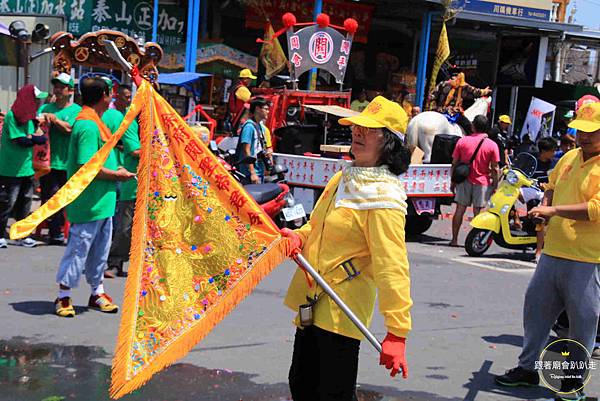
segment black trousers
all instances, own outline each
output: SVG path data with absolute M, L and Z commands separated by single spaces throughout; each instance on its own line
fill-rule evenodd
M 49 173 L 40 177 L 41 199 L 42 203 L 47 202 L 67 181 L 67 170 L 60 170 L 52 169 Z M 65 221 L 64 210 L 62 210 L 47 219 L 50 238 L 58 238 L 63 232 L 63 228 Z
M 20 220 L 28 216 L 30 213 L 33 195 L 33 176 L 25 177 L 14 177 L 0 176 L 0 238 L 6 237 L 6 230 L 9 217 L 14 216 L 16 220 Z
M 356 386 L 360 341 L 355 339 L 323 330 L 315 326 L 296 330 L 292 362 L 289 373 L 289 386 L 294 401 L 356 401 Z
M 115 268 L 118 270 L 122 270 L 124 262 L 129 261 L 129 256 L 131 241 L 132 227 L 135 209 L 136 200 L 131 200 L 127 201 L 119 201 L 117 205 L 117 211 L 116 218 L 113 219 L 113 234 L 111 247 L 107 263 L 109 268 Z

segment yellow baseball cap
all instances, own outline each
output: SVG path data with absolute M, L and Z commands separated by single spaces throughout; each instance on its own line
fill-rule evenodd
M 373 99 L 361 113 L 355 116 L 340 119 L 338 124 L 345 125 L 356 125 L 369 128 L 387 128 L 396 133 L 405 134 L 408 122 L 408 117 L 404 109 L 398 103 L 388 100 L 382 96 L 378 96 Z
M 577 115 L 576 119 L 571 122 L 568 126 L 583 132 L 594 132 L 600 129 L 600 103 L 596 102 L 597 103 L 590 103 L 586 104 L 577 111 Z
M 506 115 L 502 115 L 498 117 L 499 122 L 500 122 L 508 124 L 512 124 L 512 122 L 510 118 L 510 116 Z
M 257 79 L 257 77 L 253 75 L 250 69 L 242 69 L 239 74 L 239 78 L 244 78 Z

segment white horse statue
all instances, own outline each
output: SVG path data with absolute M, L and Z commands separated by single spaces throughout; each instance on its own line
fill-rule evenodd
M 429 162 L 430 160 L 432 147 L 435 136 L 439 134 L 446 134 L 450 135 L 463 136 L 463 130 L 456 124 L 451 124 L 443 114 L 433 111 L 427 111 L 419 114 L 410 120 L 407 129 L 406 137 L 408 146 L 418 146 L 424 153 L 423 162 Z M 472 106 L 465 110 L 464 114 L 471 122 L 478 115 L 486 115 L 491 101 L 491 97 L 483 97 L 475 100 Z

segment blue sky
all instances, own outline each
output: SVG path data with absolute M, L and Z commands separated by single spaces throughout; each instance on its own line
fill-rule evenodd
M 583 25 L 588 28 L 596 30 L 600 30 L 600 0 L 571 0 L 568 10 L 567 15 L 567 20 L 570 13 L 571 9 L 575 4 L 577 9 L 575 16 L 575 23 L 578 24 Z

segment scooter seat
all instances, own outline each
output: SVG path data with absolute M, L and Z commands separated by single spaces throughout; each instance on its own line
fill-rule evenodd
M 263 204 L 267 202 L 276 198 L 283 190 L 278 184 L 274 183 L 267 183 L 263 184 L 250 184 L 244 186 L 245 190 L 253 197 L 258 204 Z
M 513 237 L 526 237 L 531 236 L 533 235 L 525 231 L 512 229 L 511 228 L 510 232 Z

